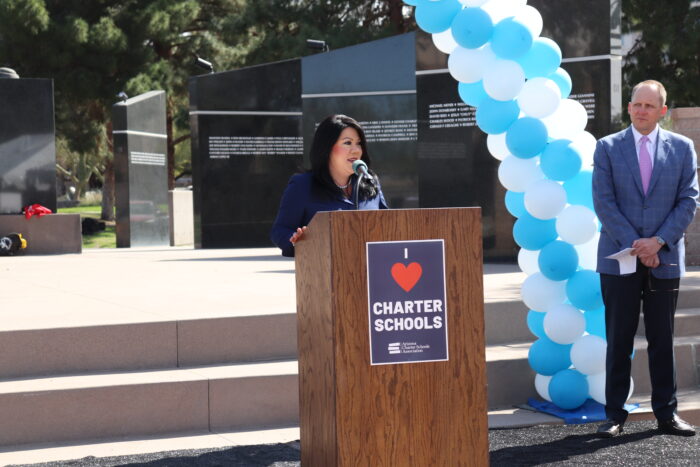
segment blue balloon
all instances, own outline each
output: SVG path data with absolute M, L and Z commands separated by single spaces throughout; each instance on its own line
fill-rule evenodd
M 570 140 L 561 139 L 552 141 L 548 143 L 541 155 L 540 162 L 540 167 L 545 175 L 550 179 L 558 181 L 565 181 L 571 179 L 579 173 L 582 164 L 580 152 L 572 147 Z
M 551 399 L 554 404 L 563 409 L 570 410 L 575 409 L 583 405 L 588 397 L 589 388 L 587 378 L 577 370 L 566 369 L 554 374 L 549 383 L 549 394 Z
M 508 128 L 506 136 L 506 144 L 509 150 L 514 156 L 526 159 L 531 158 L 541 153 L 546 147 L 548 136 L 547 130 L 543 122 L 537 118 L 529 117 L 524 117 L 517 120 Z
M 546 77 L 555 82 L 560 89 L 562 99 L 566 99 L 570 95 L 572 88 L 572 82 L 571 78 L 567 72 L 562 68 L 558 68 L 556 71 L 548 76 Z
M 483 86 L 483 81 L 478 81 L 473 83 L 468 83 L 458 82 L 458 92 L 460 97 L 466 104 L 477 108 L 484 99 L 489 97 Z
M 544 246 L 556 239 L 558 235 L 556 231 L 556 219 L 541 220 L 533 217 L 529 213 L 525 213 L 517 219 L 513 228 L 513 236 L 516 243 L 522 248 L 533 251 L 542 249 Z
M 573 344 L 564 345 L 558 344 L 545 337 L 542 337 L 533 343 L 529 350 L 528 356 L 528 360 L 531 367 L 535 372 L 547 376 L 551 376 L 562 370 L 568 369 L 571 365 L 570 351 Z
M 416 3 L 415 14 L 415 20 L 419 27 L 425 31 L 432 34 L 443 32 L 450 28 L 453 20 L 462 8 L 462 4 L 457 0 L 442 0 L 438 1 L 424 1 Z
M 540 37 L 534 40 L 530 49 L 523 56 L 518 59 L 518 63 L 522 66 L 527 79 L 538 77 L 546 77 L 556 72 L 561 63 L 562 57 L 561 48 L 552 40 L 544 37 Z
M 543 247 L 538 257 L 538 263 L 541 273 L 550 280 L 557 281 L 562 281 L 571 277 L 576 271 L 579 261 L 578 254 L 573 246 L 566 242 L 559 240 L 555 240 Z
M 598 309 L 604 306 L 601 293 L 599 274 L 591 270 L 582 269 L 578 271 L 567 281 L 566 288 L 567 296 L 572 305 L 585 311 Z
M 415 6 L 422 2 L 426 1 L 424 0 L 403 0 L 404 3 L 408 5 Z
M 516 121 L 520 112 L 520 108 L 515 100 L 507 101 L 498 101 L 488 97 L 480 102 L 476 112 L 476 122 L 480 129 L 488 134 L 499 134 L 507 131 L 510 126 Z
M 594 211 L 592 192 L 592 170 L 581 170 L 577 175 L 563 183 L 563 186 L 566 192 L 568 203 L 572 204 L 585 206 Z
M 546 313 L 533 310 L 529 310 L 527 317 L 527 324 L 529 329 L 532 334 L 539 338 L 546 338 L 546 332 L 545 334 L 543 323 Z
M 505 196 L 505 204 L 507 209 L 514 217 L 518 218 L 527 213 L 524 203 L 524 192 L 515 192 L 508 190 Z
M 585 329 L 589 334 L 599 336 L 606 340 L 605 313 L 605 307 L 599 309 L 587 311 L 584 314 L 586 325 Z
M 533 43 L 533 38 L 531 33 L 527 27 L 512 17 L 501 20 L 494 28 L 491 43 L 492 50 L 498 56 L 504 59 L 514 60 L 524 55 L 531 47 Z
M 490 15 L 481 8 L 475 7 L 473 8 L 466 8 L 460 11 L 455 17 L 451 26 L 453 36 L 456 42 L 461 46 L 467 48 L 479 48 L 489 41 L 493 32 L 493 24 Z

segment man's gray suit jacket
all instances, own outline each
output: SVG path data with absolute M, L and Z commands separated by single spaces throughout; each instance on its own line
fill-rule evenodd
M 685 256 L 684 233 L 695 215 L 698 196 L 697 158 L 692 141 L 686 137 L 659 128 L 653 168 L 647 194 L 644 196 L 633 131 L 630 127 L 622 131 L 603 138 L 598 141 L 594 155 L 593 186 L 594 207 L 602 226 L 597 258 L 597 272 L 619 275 L 619 262 L 605 257 L 631 246 L 636 239 L 659 236 L 667 242 L 658 253 L 661 265 L 651 271 L 655 277 L 668 279 L 681 277 L 685 271 Z

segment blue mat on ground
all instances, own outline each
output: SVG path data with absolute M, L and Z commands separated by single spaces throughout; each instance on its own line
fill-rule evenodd
M 531 407 L 538 411 L 561 418 L 568 424 L 579 424 L 606 420 L 605 406 L 591 399 L 587 399 L 585 403 L 580 407 L 576 409 L 570 410 L 563 409 L 550 402 L 538 400 L 533 398 L 529 398 L 528 403 Z M 639 404 L 625 404 L 625 410 L 631 412 L 639 407 Z

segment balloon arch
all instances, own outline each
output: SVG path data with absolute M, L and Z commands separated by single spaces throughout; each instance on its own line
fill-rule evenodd
M 593 209 L 591 188 L 593 156 L 597 139 L 584 129 L 588 120 L 587 110 L 577 101 L 569 98 L 572 87 L 571 77 L 561 68 L 562 52 L 554 41 L 541 35 L 543 23 L 540 13 L 525 0 L 403 0 L 414 7 L 418 27 L 432 35 L 435 46 L 448 55 L 448 71 L 457 80 L 460 98 L 468 105 L 476 107 L 476 125 L 486 133 L 488 150 L 500 163 L 497 177 L 506 189 L 505 203 L 509 212 L 517 218 L 513 230 L 514 240 L 520 247 L 518 265 L 528 275 L 521 288 L 522 300 L 529 308 L 527 326 L 538 339 L 529 349 L 529 364 L 536 373 L 535 388 L 540 396 L 564 409 L 578 408 L 589 398 L 605 404 L 605 359 L 606 349 L 604 311 L 598 275 L 595 270 L 599 223 Z

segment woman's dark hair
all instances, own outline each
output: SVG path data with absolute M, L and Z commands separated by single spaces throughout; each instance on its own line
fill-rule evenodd
M 347 128 L 354 128 L 358 133 L 362 150 L 361 160 L 367 164 L 370 173 L 374 176 L 375 180 L 362 179 L 359 188 L 359 199 L 366 200 L 376 197 L 378 193 L 378 187 L 375 174 L 371 169 L 371 160 L 367 149 L 364 131 L 357 121 L 350 117 L 340 114 L 327 116 L 319 125 L 316 130 L 310 152 L 311 170 L 319 188 L 331 197 L 343 196 L 343 191 L 337 187 L 329 172 L 329 161 L 331 152 L 342 131 Z M 352 175 L 352 182 L 354 183 L 356 176 Z

